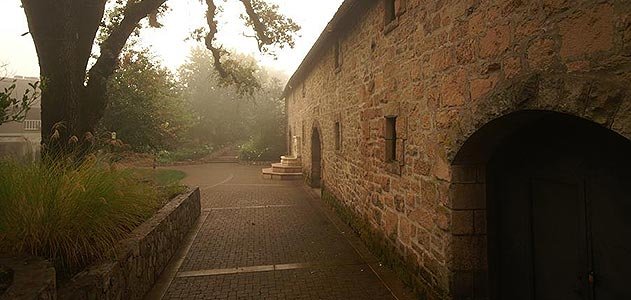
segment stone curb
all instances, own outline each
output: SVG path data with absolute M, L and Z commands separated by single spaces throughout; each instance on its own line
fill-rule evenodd
M 142 299 L 151 288 L 167 265 L 178 248 L 181 242 L 195 223 L 201 212 L 200 193 L 199 188 L 194 188 L 170 201 L 151 218 L 142 224 L 131 233 L 129 238 L 121 241 L 115 250 L 113 258 L 90 267 L 75 276 L 63 287 L 58 290 L 59 299 Z

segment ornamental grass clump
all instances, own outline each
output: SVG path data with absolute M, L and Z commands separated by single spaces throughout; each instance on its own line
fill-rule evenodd
M 53 261 L 59 272 L 69 274 L 78 271 L 92 262 L 110 256 L 117 242 L 154 213 L 158 204 L 157 194 L 153 185 L 143 182 L 133 171 L 112 169 L 107 163 L 92 157 L 79 164 L 66 162 L 24 163 L 13 161 L 0 161 L 0 253 L 12 255 L 33 255 L 43 257 Z

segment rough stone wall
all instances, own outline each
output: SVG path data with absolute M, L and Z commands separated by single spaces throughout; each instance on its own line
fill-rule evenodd
M 0 291 L 0 300 L 4 300 L 23 299 L 28 300 L 32 299 L 43 300 L 53 300 L 57 299 L 56 286 L 56 275 L 55 268 L 47 261 L 40 258 L 32 257 L 4 257 L 0 259 L 0 265 L 10 269 L 12 275 L 12 279 L 10 284 L 4 292 Z
M 391 252 L 406 262 L 408 271 L 421 283 L 420 292 L 431 298 L 484 298 L 487 273 L 484 168 L 476 162 L 457 162 L 456 156 L 469 137 L 488 122 L 510 113 L 525 110 L 554 111 L 586 118 L 631 139 L 631 3 L 627 1 L 513 0 L 480 1 L 468 0 L 437 1 L 397 0 L 400 5 L 395 22 L 385 25 L 383 1 L 369 1 L 362 13 L 350 17 L 352 25 L 333 29 L 341 43 L 342 66 L 335 71 L 333 42 L 325 49 L 315 65 L 289 89 L 287 96 L 290 132 L 302 137 L 303 164 L 307 178 L 311 171 L 311 133 L 318 127 L 322 141 L 323 184 L 328 194 L 383 238 Z M 389 163 L 385 161 L 384 116 L 397 115 L 399 162 Z M 334 123 L 341 122 L 342 147 L 335 151 Z
M 145 295 L 151 288 L 169 262 L 188 232 L 195 223 L 201 212 L 200 193 L 198 188 L 172 200 L 150 219 L 133 231 L 129 239 L 121 241 L 114 257 L 110 260 L 91 267 L 75 276 L 72 281 L 59 289 L 59 299 L 102 299 L 106 300 L 121 299 L 143 299 Z

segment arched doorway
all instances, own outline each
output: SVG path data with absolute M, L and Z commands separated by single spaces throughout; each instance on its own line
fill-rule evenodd
M 293 152 L 293 140 L 292 129 L 290 125 L 288 128 L 286 139 L 286 150 L 289 156 L 293 156 L 296 154 L 294 153 Z
M 626 286 L 631 273 L 631 142 L 618 134 L 586 120 L 558 113 L 530 111 L 513 114 L 488 123 L 466 143 L 458 157 L 460 163 L 484 164 L 486 172 L 486 206 L 488 241 L 488 284 L 491 299 L 599 299 L 631 299 L 631 290 Z
M 322 162 L 321 151 L 321 143 L 320 134 L 318 129 L 314 127 L 312 132 L 311 145 L 311 187 L 317 188 L 321 187 Z

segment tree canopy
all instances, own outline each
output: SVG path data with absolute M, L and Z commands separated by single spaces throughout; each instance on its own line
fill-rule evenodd
M 265 68 L 260 68 L 253 58 L 241 55 L 235 56 L 242 64 L 259 71 L 254 74 L 256 81 L 260 83 L 260 88 L 252 94 L 240 94 L 237 87 L 222 85 L 220 76 L 209 59 L 212 55 L 209 50 L 197 48 L 192 50 L 188 60 L 180 69 L 179 76 L 185 91 L 184 96 L 191 108 L 191 116 L 192 124 L 189 135 L 192 141 L 199 144 L 221 145 L 226 144 L 243 144 L 248 146 L 250 152 L 255 152 L 254 156 L 266 155 L 275 159 L 284 152 L 285 116 L 284 103 L 281 99 L 282 89 L 282 75 L 273 72 Z M 256 157 L 246 157 L 251 159 Z
M 83 154 L 91 142 L 97 124 L 102 117 L 108 102 L 106 95 L 109 79 L 118 66 L 119 57 L 131 35 L 138 30 L 142 20 L 147 19 L 150 26 L 160 26 L 159 17 L 166 12 L 167 0 L 59 0 L 55 1 L 21 0 L 38 55 L 43 85 L 41 96 L 42 104 L 42 137 L 44 153 L 54 152 L 69 153 L 79 148 Z M 272 53 L 273 48 L 286 46 L 293 47 L 295 34 L 300 29 L 297 24 L 280 13 L 277 5 L 271 4 L 266 0 L 231 0 L 240 2 L 245 12 L 241 21 L 252 29 L 260 51 L 264 53 Z M 245 67 L 234 60 L 215 37 L 220 28 L 216 19 L 219 7 L 215 0 L 205 0 L 207 8 L 206 17 L 207 28 L 196 30 L 195 35 L 211 51 L 214 65 L 223 83 L 235 84 L 242 93 L 251 93 L 259 87 L 253 69 Z M 100 28 L 104 29 L 99 42 L 99 54 L 93 57 L 92 49 Z M 107 3 L 115 6 L 109 18 L 105 17 Z
M 171 72 L 159 64 L 159 61 L 151 56 L 149 50 L 127 50 L 122 55 L 119 69 L 111 77 L 107 92 L 108 104 L 99 127 L 105 133 L 115 132 L 118 139 L 122 141 L 136 151 L 151 151 L 174 147 L 188 129 L 189 110 L 184 100 L 182 86 Z

